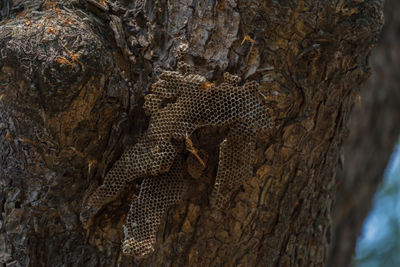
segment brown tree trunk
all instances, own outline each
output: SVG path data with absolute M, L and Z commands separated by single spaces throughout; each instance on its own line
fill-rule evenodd
M 350 266 L 354 252 L 354 248 L 364 220 L 370 209 L 374 194 L 383 177 L 384 171 L 391 154 L 400 134 L 400 79 L 398 72 L 400 65 L 400 38 L 398 32 L 400 21 L 398 15 L 400 11 L 400 3 L 395 0 L 386 0 L 385 5 L 385 24 L 383 28 L 378 47 L 373 52 L 371 58 L 372 75 L 361 91 L 360 103 L 354 109 L 350 118 L 349 129 L 350 133 L 344 147 L 344 164 L 339 170 L 337 177 L 337 200 L 332 215 L 333 220 L 332 231 L 333 237 L 327 266 Z
M 285 266 L 289 265 L 322 266 L 325 262 L 329 239 L 330 216 L 335 190 L 334 177 L 345 126 L 361 85 L 369 75 L 368 58 L 382 23 L 382 1 L 220 1 L 137 1 L 130 3 L 123 1 L 65 1 L 56 3 L 31 0 L 23 11 L 17 7 L 7 9 L 0 27 L 0 156 L 0 211 L 0 261 L 9 266 L 111 266 L 115 265 L 128 266 Z M 189 48 L 184 60 L 212 83 L 219 83 L 225 70 L 249 81 L 255 79 L 266 93 L 274 95 L 277 101 L 270 108 L 281 123 L 267 136 L 261 136 L 257 142 L 257 159 L 252 177 L 234 192 L 234 196 L 223 210 L 211 209 L 208 200 L 218 166 L 218 146 L 224 136 L 215 129 L 199 130 L 193 138 L 197 147 L 208 154 L 206 170 L 192 183 L 186 200 L 170 209 L 161 224 L 154 253 L 143 260 L 121 255 L 122 226 L 125 220 L 132 192 L 136 192 L 141 182 L 136 180 L 123 195 L 98 214 L 88 231 L 84 230 L 79 220 L 82 203 L 102 181 L 104 175 L 127 146 L 138 141 L 150 123 L 143 110 L 143 97 L 162 70 L 172 70 L 176 64 L 174 49 L 186 42 Z M 191 169 L 190 157 L 184 153 L 188 160 L 184 167 Z

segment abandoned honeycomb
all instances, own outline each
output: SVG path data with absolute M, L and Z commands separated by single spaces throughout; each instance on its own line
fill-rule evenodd
M 185 190 L 183 175 L 183 165 L 177 157 L 179 150 L 171 140 L 186 140 L 198 129 L 205 126 L 214 127 L 225 126 L 229 128 L 229 132 L 220 146 L 220 151 L 217 174 L 210 201 L 211 205 L 216 208 L 222 208 L 230 198 L 232 192 L 252 175 L 252 168 L 255 156 L 255 142 L 257 134 L 272 128 L 273 124 L 267 102 L 263 96 L 258 90 L 259 84 L 253 81 L 238 87 L 241 78 L 228 73 L 224 73 L 224 82 L 218 85 L 209 82 L 203 76 L 190 73 L 190 68 L 187 64 L 178 63 L 178 71 L 164 71 L 159 77 L 158 81 L 152 85 L 151 93 L 146 96 L 144 106 L 145 111 L 150 117 L 149 127 L 145 133 L 133 147 L 128 148 L 107 174 L 103 183 L 90 197 L 81 214 L 82 223 L 87 223 L 104 205 L 116 199 L 120 192 L 132 181 L 138 178 L 144 178 L 141 187 L 139 195 L 131 204 L 125 229 L 125 240 L 123 244 L 123 252 L 132 255 L 145 256 L 153 250 L 156 232 L 163 214 L 172 205 L 180 201 Z
M 143 180 L 139 194 L 135 200 L 131 204 L 126 223 L 124 229 L 125 239 L 122 246 L 123 254 L 134 255 L 142 257 L 148 254 L 154 249 L 155 237 L 163 216 L 168 208 L 172 205 L 178 203 L 181 199 L 186 190 L 186 186 L 184 178 L 184 171 L 181 160 L 177 159 L 169 171 L 156 177 L 150 177 Z
M 218 168 L 215 182 L 210 201 L 212 206 L 220 208 L 228 201 L 233 191 L 241 184 L 251 177 L 253 172 L 252 170 L 255 160 L 255 134 L 242 125 L 231 129 L 226 139 L 220 144 L 220 148 Z

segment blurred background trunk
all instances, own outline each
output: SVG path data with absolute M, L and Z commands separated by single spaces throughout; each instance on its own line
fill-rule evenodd
M 400 136 L 400 26 L 400 2 L 396 0 L 385 0 L 385 22 L 377 48 L 373 52 L 371 58 L 372 75 L 360 91 L 360 100 L 353 110 L 349 125 L 349 137 L 345 142 L 343 154 L 343 165 L 337 169 L 337 189 L 336 202 L 332 214 L 333 223 L 332 228 L 332 239 L 327 266 L 350 266 L 354 255 L 354 249 L 364 221 L 370 210 L 375 191 L 384 177 L 384 171 L 394 147 Z

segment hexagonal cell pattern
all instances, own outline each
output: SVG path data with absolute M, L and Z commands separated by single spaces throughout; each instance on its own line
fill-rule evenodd
M 213 84 L 200 75 L 190 73 L 190 68 L 187 64 L 178 63 L 178 71 L 164 71 L 159 77 L 157 82 L 152 85 L 151 93 L 145 97 L 144 110 L 150 117 L 149 127 L 143 137 L 134 145 L 125 151 L 121 157 L 107 174 L 103 183 L 90 197 L 81 214 L 81 219 L 83 223 L 96 214 L 98 210 L 111 201 L 115 200 L 123 188 L 134 179 L 144 178 L 139 195 L 132 203 L 125 228 L 125 240 L 123 244 L 123 253 L 144 256 L 152 251 L 155 241 L 155 235 L 163 215 L 170 206 L 180 201 L 185 190 L 182 163 L 177 159 L 178 151 L 177 147 L 172 143 L 172 139 L 181 140 L 191 136 L 195 130 L 205 126 L 214 127 L 225 126 L 229 128 L 229 133 L 221 144 L 217 175 L 210 201 L 211 205 L 216 208 L 223 208 L 234 190 L 252 175 L 256 135 L 261 132 L 272 128 L 274 125 L 267 102 L 258 89 L 259 83 L 252 81 L 238 87 L 240 77 L 228 73 L 224 73 L 224 82 L 218 85 Z

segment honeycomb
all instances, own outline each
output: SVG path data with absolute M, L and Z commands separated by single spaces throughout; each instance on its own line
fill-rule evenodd
M 252 169 L 255 156 L 255 143 L 257 135 L 275 126 L 266 99 L 258 90 L 259 84 L 253 81 L 247 82 L 242 86 L 238 85 L 241 79 L 237 76 L 228 73 L 224 73 L 224 82 L 218 85 L 213 84 L 200 75 L 190 73 L 190 66 L 184 63 L 178 63 L 178 71 L 164 71 L 159 77 L 157 82 L 152 85 L 150 94 L 145 97 L 144 110 L 150 117 L 148 129 L 135 145 L 126 150 L 107 174 L 102 185 L 90 196 L 81 213 L 82 223 L 88 223 L 103 206 L 117 198 L 119 194 L 129 183 L 138 178 L 144 178 L 137 198 L 132 202 L 125 229 L 125 240 L 123 244 L 123 253 L 133 255 L 144 256 L 152 251 L 155 241 L 155 236 L 162 217 L 168 207 L 180 201 L 185 190 L 183 175 L 183 165 L 178 159 L 179 149 L 174 140 L 183 141 L 190 137 L 198 128 L 226 126 L 229 132 L 221 145 L 217 173 L 213 190 L 210 199 L 212 207 L 222 209 L 234 190 L 253 174 Z
M 163 216 L 169 207 L 179 202 L 186 191 L 186 186 L 184 178 L 184 171 L 181 160 L 176 160 L 168 173 L 161 174 L 161 175 L 144 179 L 141 186 L 139 194 L 135 200 L 131 204 L 127 219 L 124 229 L 125 239 L 123 243 L 122 248 L 124 254 L 133 255 L 143 257 L 153 251 L 154 246 L 156 239 L 155 237 Z
M 218 167 L 216 178 L 210 201 L 212 206 L 219 208 L 221 208 L 226 204 L 230 197 L 232 192 L 239 186 L 248 179 L 251 178 L 253 166 L 255 162 L 255 133 L 244 125 L 240 125 L 237 127 L 232 128 L 227 137 L 222 142 L 220 145 L 220 149 Z

